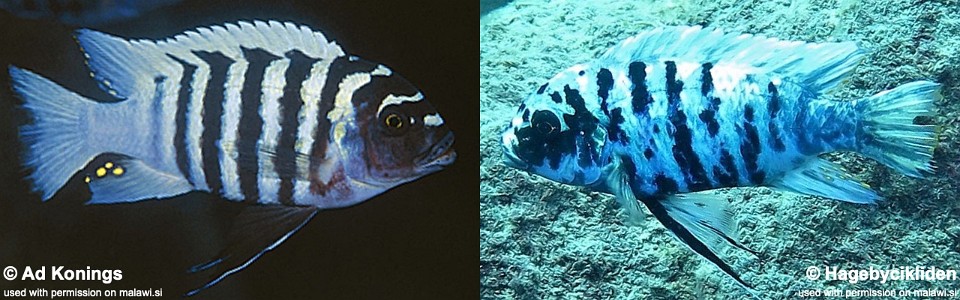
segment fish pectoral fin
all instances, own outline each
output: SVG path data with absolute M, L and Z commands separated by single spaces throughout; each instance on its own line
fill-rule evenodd
M 621 158 L 613 156 L 613 162 L 609 165 L 613 168 L 607 177 L 605 183 L 610 192 L 616 196 L 616 198 L 626 213 L 627 223 L 634 225 L 642 224 L 647 215 L 642 210 L 640 204 L 631 187 L 628 175 L 630 171 L 624 169 L 621 163 Z
M 737 227 L 727 208 L 727 201 L 719 196 L 707 193 L 693 193 L 682 195 L 675 195 L 658 199 L 645 199 L 643 202 L 660 223 L 665 226 L 673 236 L 682 242 L 692 250 L 714 264 L 722 271 L 730 276 L 738 283 L 752 292 L 752 286 L 740 278 L 739 274 L 717 255 L 732 246 L 758 256 L 757 252 L 746 247 L 737 240 Z
M 874 204 L 882 198 L 866 184 L 849 175 L 842 167 L 831 162 L 820 158 L 813 158 L 781 178 L 768 184 L 772 187 L 807 195 L 813 195 L 847 202 L 863 204 Z
M 84 180 L 89 186 L 92 196 L 86 204 L 100 204 L 134 202 L 148 199 L 165 198 L 171 197 L 186 193 L 193 189 L 192 185 L 180 176 L 159 171 L 147 165 L 141 160 L 124 155 L 116 154 L 102 154 L 91 161 L 84 170 Z
M 199 274 L 209 274 L 204 285 L 185 294 L 191 296 L 215 285 L 228 276 L 240 271 L 255 261 L 265 253 L 277 247 L 314 217 L 319 210 L 317 207 L 288 206 L 274 205 L 252 205 L 243 208 L 235 218 L 227 236 L 227 244 L 214 259 L 190 268 L 189 272 Z

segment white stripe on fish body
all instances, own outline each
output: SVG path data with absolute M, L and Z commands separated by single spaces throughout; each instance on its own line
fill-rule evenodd
M 284 58 L 272 61 L 265 71 L 261 88 L 262 92 L 261 99 L 260 116 L 263 121 L 261 135 L 258 140 L 261 150 L 257 152 L 259 166 L 258 179 L 259 195 L 258 202 L 264 204 L 275 204 L 280 203 L 278 197 L 280 186 L 280 179 L 275 167 L 272 154 L 275 153 L 281 129 L 280 123 L 283 116 L 280 112 L 279 98 L 283 96 L 286 84 L 285 73 L 290 65 L 290 59 Z
M 201 137 L 203 130 L 203 101 L 208 82 L 210 79 L 210 68 L 205 62 L 199 61 L 192 62 L 197 68 L 191 81 L 191 91 L 189 95 L 188 109 L 185 120 L 186 132 L 186 137 L 185 145 L 188 158 L 188 165 L 192 180 L 191 184 L 197 189 L 212 192 L 207 183 L 205 172 L 203 165 L 203 158 L 201 150 Z M 194 59 L 195 56 L 189 55 L 190 59 Z
M 367 72 L 357 72 L 346 76 L 339 84 L 337 92 L 334 100 L 334 108 L 326 115 L 332 126 L 337 126 L 336 124 L 341 121 L 346 121 L 353 118 L 354 112 L 354 108 L 352 102 L 352 97 L 354 93 L 365 85 L 370 82 L 372 76 Z M 322 100 L 330 101 L 327 98 Z
M 228 199 L 243 202 L 244 198 L 240 185 L 238 162 L 238 131 L 241 114 L 241 91 L 245 80 L 244 75 L 249 64 L 244 60 L 236 60 L 236 62 L 230 65 L 226 80 L 221 128 L 221 138 L 218 144 L 221 173 L 221 182 L 223 186 L 223 196 Z
M 415 102 L 422 101 L 423 96 L 419 91 L 417 94 L 410 96 L 390 94 L 388 95 L 381 101 L 377 111 L 378 118 L 382 112 L 387 106 L 394 105 L 398 105 L 404 102 Z
M 314 143 L 314 134 L 317 130 L 319 113 L 320 93 L 325 85 L 330 65 L 334 60 L 321 60 L 313 64 L 309 78 L 302 83 L 300 94 L 300 98 L 303 102 L 303 105 L 298 116 L 301 121 L 298 128 L 297 137 L 295 148 L 297 153 L 310 154 Z M 312 198 L 309 187 L 311 182 L 300 178 L 309 178 L 309 161 L 305 160 L 297 160 L 297 170 L 298 176 L 294 178 L 294 188 L 293 199 L 296 204 L 301 205 L 308 205 Z

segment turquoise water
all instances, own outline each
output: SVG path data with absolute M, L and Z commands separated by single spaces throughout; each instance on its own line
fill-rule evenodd
M 626 1 L 512 1 L 480 18 L 480 137 L 480 298 L 532 299 L 567 298 L 633 299 L 656 298 L 704 299 L 742 298 L 750 294 L 711 264 L 674 240 L 652 216 L 637 224 L 626 224 L 622 210 L 612 196 L 557 183 L 507 167 L 501 161 L 500 135 L 524 98 L 556 73 L 575 64 L 589 62 L 611 46 L 646 29 L 669 25 L 698 25 L 783 39 L 813 42 L 854 41 L 868 54 L 846 82 L 829 95 L 841 100 L 859 98 L 915 80 L 932 80 L 944 85 L 933 122 L 941 127 L 940 141 L 934 155 L 936 173 L 923 179 L 911 179 L 858 154 L 842 153 L 826 155 L 875 188 L 886 200 L 875 206 L 852 204 L 766 188 L 740 188 L 717 191 L 731 203 L 742 243 L 762 254 L 757 258 L 733 252 L 721 255 L 746 281 L 754 285 L 760 298 L 793 298 L 816 292 L 888 291 L 893 293 L 925 291 L 960 292 L 960 281 L 935 280 L 811 280 L 806 277 L 807 268 L 880 269 L 918 266 L 960 270 L 960 200 L 957 196 L 960 185 L 960 85 L 960 8 L 955 3 L 900 1 L 723 1 L 713 2 L 691 1 L 642 2 Z

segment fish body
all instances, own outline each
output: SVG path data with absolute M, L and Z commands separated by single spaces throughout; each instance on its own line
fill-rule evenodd
M 579 185 L 615 195 L 632 218 L 638 217 L 640 206 L 645 206 L 673 235 L 742 284 L 750 286 L 716 255 L 718 248 L 730 246 L 753 252 L 737 241 L 735 224 L 731 221 L 723 200 L 699 191 L 730 187 L 763 186 L 857 203 L 873 203 L 881 198 L 865 184 L 851 177 L 837 165 L 816 156 L 833 151 L 857 151 L 910 176 L 919 177 L 932 171 L 931 158 L 936 141 L 934 125 L 914 124 L 916 116 L 930 116 L 939 85 L 924 81 L 912 82 L 874 96 L 850 101 L 835 101 L 822 94 L 846 78 L 864 54 L 852 43 L 803 43 L 732 34 L 695 27 L 669 27 L 647 31 L 617 44 L 595 61 L 576 65 L 559 73 L 526 98 L 502 137 L 506 164 L 566 184 Z
M 14 91 L 24 100 L 23 108 L 32 115 L 31 123 L 22 126 L 19 133 L 26 146 L 24 165 L 31 170 L 29 181 L 44 201 L 51 199 L 73 174 L 80 172 L 91 191 L 90 204 L 105 204 L 167 198 L 193 191 L 203 191 L 250 204 L 237 217 L 228 247 L 216 258 L 195 268 L 195 273 L 210 270 L 213 275 L 203 289 L 246 266 L 268 250 L 273 249 L 314 216 L 319 209 L 344 207 L 362 202 L 393 187 L 437 171 L 454 161 L 453 136 L 435 109 L 414 86 L 387 67 L 349 55 L 317 31 L 290 23 L 256 21 L 201 28 L 163 40 L 129 40 L 90 30 L 79 30 L 76 37 L 85 55 L 93 77 L 105 91 L 120 101 L 102 102 L 87 99 L 29 71 L 10 66 Z

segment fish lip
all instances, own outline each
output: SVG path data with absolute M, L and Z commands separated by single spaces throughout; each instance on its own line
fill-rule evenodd
M 507 158 L 503 160 L 505 165 L 517 169 L 522 170 L 526 170 L 529 166 L 513 153 L 515 152 L 506 145 L 502 145 L 502 154 Z
M 422 172 L 434 172 L 444 168 L 445 167 L 452 164 L 456 159 L 456 152 L 452 146 L 454 139 L 452 132 L 448 132 L 444 137 L 429 150 L 429 154 L 422 159 L 419 167 L 417 168 Z

